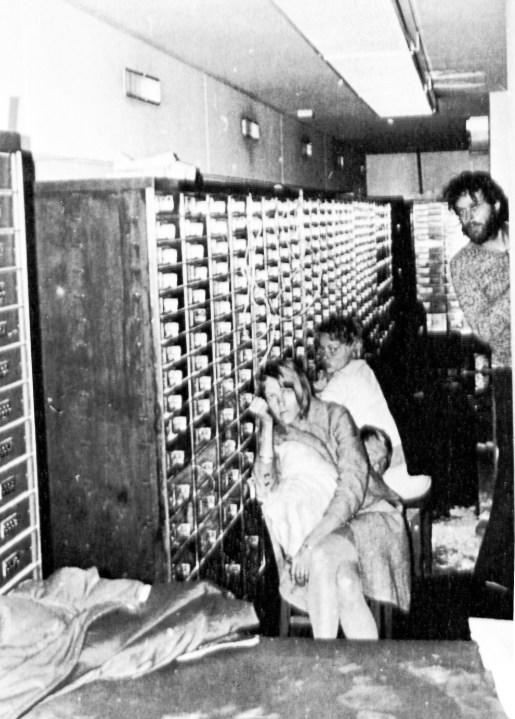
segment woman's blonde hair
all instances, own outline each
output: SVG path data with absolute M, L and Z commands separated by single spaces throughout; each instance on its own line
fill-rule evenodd
M 283 386 L 285 382 L 285 373 L 292 373 L 294 377 L 291 386 L 295 393 L 300 410 L 300 416 L 305 417 L 309 411 L 312 395 L 311 386 L 308 378 L 302 366 L 291 357 L 268 361 L 261 369 L 258 375 L 258 390 L 259 394 L 263 395 L 264 383 L 267 377 L 275 379 Z

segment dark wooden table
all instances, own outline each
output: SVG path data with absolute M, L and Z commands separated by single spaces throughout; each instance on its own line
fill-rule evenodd
M 491 677 L 483 668 L 477 646 L 474 642 L 400 641 L 361 642 L 262 638 L 258 647 L 225 651 L 184 664 L 176 664 L 135 681 L 95 682 L 49 701 L 29 713 L 30 719 L 63 719 L 69 717 L 112 719 L 228 719 L 282 719 L 340 717 L 362 719 L 506 719 L 505 714 L 497 698 Z

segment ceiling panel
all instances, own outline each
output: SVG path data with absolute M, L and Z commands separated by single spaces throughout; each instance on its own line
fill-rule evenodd
M 295 115 L 298 108 L 313 108 L 315 126 L 341 139 L 388 151 L 413 149 L 432 141 L 434 149 L 461 149 L 466 141 L 465 121 L 468 116 L 488 112 L 488 91 L 506 88 L 505 0 L 397 0 L 404 11 L 417 22 L 433 74 L 439 100 L 439 112 L 432 117 L 396 120 L 392 126 L 379 119 L 293 26 L 271 0 L 67 0 L 72 4 L 151 44 L 155 47 L 241 90 L 284 113 Z M 343 5 L 337 0 L 323 0 L 324 16 L 329 19 Z M 359 47 L 359 38 L 372 31 L 370 25 L 351 29 Z M 382 38 L 376 28 L 377 43 L 381 44 Z

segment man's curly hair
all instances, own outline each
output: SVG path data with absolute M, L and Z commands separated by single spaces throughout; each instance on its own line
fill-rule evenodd
M 492 206 L 499 202 L 499 209 L 497 213 L 497 219 L 500 227 L 507 221 L 509 216 L 508 209 L 508 200 L 503 190 L 491 177 L 489 173 L 480 171 L 463 171 L 457 176 L 451 179 L 443 191 L 443 196 L 448 205 L 449 209 L 455 211 L 456 203 L 461 196 L 468 194 L 472 197 L 479 191 L 481 191 L 486 201 Z

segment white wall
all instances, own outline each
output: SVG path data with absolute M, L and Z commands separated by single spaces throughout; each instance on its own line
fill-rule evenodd
M 311 128 L 315 158 L 306 163 L 301 156 L 300 143 L 292 140 L 307 129 L 294 118 L 287 118 L 272 109 L 184 64 L 146 43 L 60 0 L 9 0 L 0 3 L 0 26 L 3 32 L 0 47 L 1 68 L 10 68 L 0 88 L 0 128 L 20 132 L 34 157 L 37 178 L 98 176 L 108 172 L 116 160 L 174 151 L 181 160 L 196 166 L 205 174 L 294 184 L 320 188 L 349 189 L 349 177 L 330 174 L 334 162 L 324 154 L 333 149 L 331 139 Z M 161 79 L 162 105 L 156 106 L 126 97 L 122 88 L 125 67 L 151 75 Z M 244 113 L 261 123 L 261 140 L 256 143 L 243 139 L 239 122 Z
M 0 2 L 0 25 L 2 37 L 0 44 L 0 65 L 2 69 L 0 75 L 0 126 L 1 130 L 17 131 L 19 127 L 19 101 L 21 95 L 26 95 L 26 89 L 24 85 L 24 76 L 22 64 L 21 28 L 22 24 L 20 3 L 16 1 L 12 2 Z
M 509 104 L 509 92 L 496 92 L 490 94 L 490 145 L 491 167 L 492 177 L 508 192 L 511 172 L 509 148 L 510 150 L 511 138 L 510 123 L 506 121 L 510 111 Z
M 17 130 L 27 137 L 40 175 L 59 161 L 76 166 L 82 165 L 85 173 L 96 164 L 100 170 L 105 164 L 122 157 L 136 157 L 172 149 L 185 161 L 204 166 L 206 157 L 205 143 L 199 141 L 204 135 L 203 116 L 197 111 L 203 102 L 203 80 L 200 74 L 140 41 L 122 33 L 59 0 L 15 0 L 18 14 L 18 64 L 23 78 L 18 88 L 11 89 L 20 96 L 18 124 Z M 159 107 L 128 98 L 123 94 L 123 79 L 126 66 L 159 77 L 162 85 L 162 103 Z M 1 119 L 1 126 L 5 125 L 5 115 Z
M 456 151 L 452 152 L 431 152 L 421 153 L 422 180 L 423 194 L 434 197 L 441 197 L 442 190 L 452 177 L 464 170 L 476 170 L 489 171 L 489 157 L 488 153 L 474 153 L 466 151 Z
M 366 155 L 367 196 L 397 196 L 410 197 L 419 191 L 417 160 L 415 153 L 395 153 L 390 154 L 382 154 Z
M 470 153 L 466 151 L 448 151 L 446 152 L 421 152 L 420 157 L 421 177 L 419 178 L 416 153 L 381 154 L 367 155 L 367 195 L 372 196 L 402 196 L 406 198 L 415 198 L 419 197 L 436 198 L 440 196 L 443 188 L 450 178 L 465 169 L 476 170 L 489 170 L 489 157 L 487 153 Z

